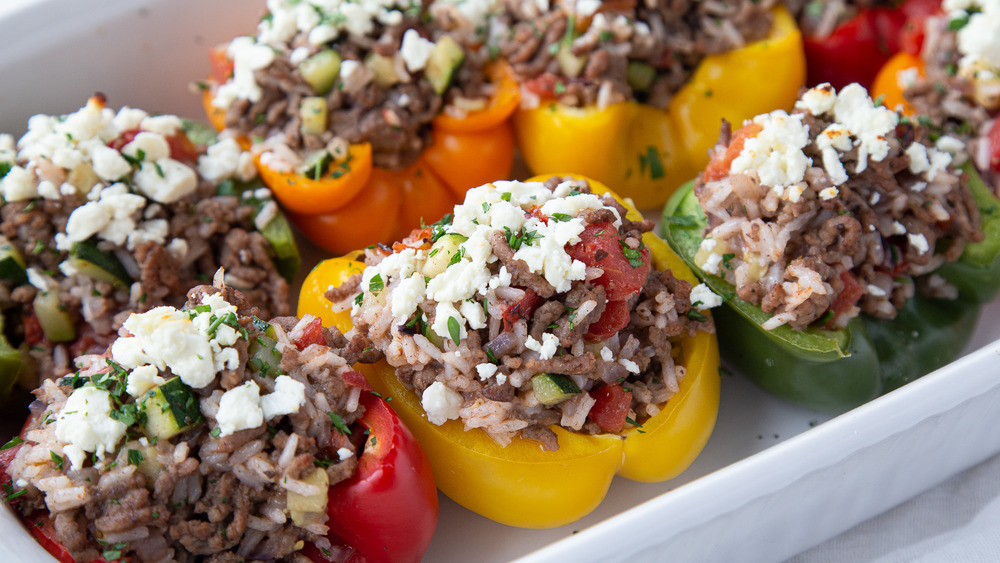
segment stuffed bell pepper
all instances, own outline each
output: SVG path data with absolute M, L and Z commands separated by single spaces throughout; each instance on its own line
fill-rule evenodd
M 910 50 L 922 40 L 923 34 L 922 26 L 924 18 L 937 11 L 941 0 L 787 0 L 785 3 L 794 15 L 802 32 L 807 67 L 808 85 L 828 83 L 838 89 L 855 82 L 869 88 L 880 69 L 892 56 L 901 51 Z
M 497 182 L 472 189 L 451 215 L 395 244 L 324 262 L 305 281 L 299 307 L 368 339 L 385 360 L 362 368 L 377 391 L 387 396 L 428 453 L 440 489 L 459 504 L 501 523 L 530 528 L 552 527 L 575 521 L 595 508 L 604 497 L 614 474 L 646 482 L 668 480 L 686 469 L 705 445 L 716 419 L 719 397 L 718 355 L 711 316 L 704 310 L 716 297 L 692 275 L 635 211 L 627 208 L 597 184 L 578 177 L 551 177 L 542 182 Z
M 671 2 L 506 2 L 507 33 L 493 37 L 494 47 L 509 63 L 521 86 L 521 105 L 514 118 L 518 149 L 534 173 L 552 173 L 571 170 L 612 185 L 641 209 L 661 206 L 676 187 L 694 176 L 708 162 L 708 152 L 715 140 L 714 130 L 722 117 L 737 122 L 776 107 L 790 108 L 805 78 L 801 37 L 789 13 L 771 1 L 738 0 L 726 2 L 689 2 L 680 11 Z
M 370 244 L 400 239 L 423 220 L 432 221 L 448 211 L 469 187 L 509 174 L 515 152 L 509 117 L 518 103 L 518 89 L 506 64 L 491 61 L 489 52 L 481 47 L 492 4 L 437 1 L 336 2 L 271 0 L 254 37 L 239 37 L 212 51 L 213 78 L 203 85 L 205 107 L 213 123 L 250 146 L 262 178 L 302 232 L 316 244 L 338 254 Z
M 22 434 L 3 447 L 4 491 L 7 502 L 24 518 L 31 534 L 60 561 L 266 560 L 271 561 L 419 561 L 433 535 L 437 518 L 437 497 L 430 466 L 418 444 L 383 400 L 372 394 L 363 376 L 349 367 L 363 352 L 361 346 L 322 326 L 317 318 L 276 317 L 268 323 L 252 315 L 256 310 L 242 294 L 223 285 L 221 270 L 214 285 L 191 288 L 184 309 L 164 306 L 128 316 L 123 334 L 104 353 L 80 355 L 73 374 L 43 381 Z
M 5 342 L 0 346 L 0 398 L 6 399 L 19 379 L 25 392 L 37 387 L 42 376 L 62 376 L 72 372 L 72 357 L 105 350 L 130 312 L 141 312 L 160 305 L 182 306 L 185 289 L 210 278 L 220 266 L 226 269 L 226 283 L 245 292 L 266 316 L 289 313 L 288 285 L 299 269 L 300 260 L 292 231 L 267 189 L 259 181 L 250 156 L 232 140 L 216 141 L 211 128 L 197 126 L 170 115 L 151 115 L 135 108 L 109 109 L 102 96 L 93 96 L 83 108 L 64 116 L 36 115 L 29 120 L 27 132 L 17 141 L 9 135 L 0 135 L 0 307 L 3 313 Z
M 939 12 L 923 21 L 922 28 L 924 40 L 909 51 L 899 54 L 882 68 L 872 94 L 882 96 L 889 108 L 900 104 L 909 118 L 929 127 L 938 146 L 959 152 L 961 160 L 970 160 L 986 183 L 995 193 L 1000 194 L 1000 111 L 1000 48 L 996 38 L 1000 36 L 1000 3 L 987 2 L 946 1 Z
M 972 171 L 955 168 L 954 155 L 934 147 L 927 128 L 902 120 L 898 114 L 874 102 L 860 85 L 852 84 L 838 92 L 826 83 L 804 93 L 791 114 L 780 111 L 759 115 L 734 132 L 725 127 L 708 169 L 668 203 L 661 226 L 671 243 L 700 276 L 726 303 L 717 310 L 720 343 L 733 366 L 767 389 L 791 401 L 819 410 L 843 411 L 919 377 L 954 359 L 968 342 L 982 303 L 995 297 L 1000 281 L 1000 237 L 985 238 L 983 230 L 996 233 L 998 203 Z

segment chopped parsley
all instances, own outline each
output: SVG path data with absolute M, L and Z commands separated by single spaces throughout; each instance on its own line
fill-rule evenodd
M 644 258 L 640 248 L 632 248 L 623 241 L 619 240 L 622 250 L 623 255 L 628 261 L 630 266 L 635 269 L 641 267 L 644 263 Z
M 218 427 L 211 430 L 210 433 L 211 436 L 216 438 L 220 436 L 221 434 L 221 428 L 218 428 Z
M 350 435 L 351 431 L 346 424 L 343 419 L 339 414 L 332 412 L 327 412 L 328 415 L 334 427 L 343 435 Z
M 456 345 L 460 344 L 461 337 L 460 332 L 460 326 L 457 319 L 454 317 L 449 317 L 447 323 L 449 334 Z
M 369 293 L 376 294 L 384 289 L 384 282 L 380 274 L 376 274 L 370 279 L 369 286 Z
M 137 466 L 141 465 L 144 460 L 144 457 L 141 451 L 136 449 L 129 449 L 127 452 L 127 459 L 129 464 Z
M 13 438 L 1 447 L 0 446 L 0 451 L 12 448 L 24 442 L 24 440 L 18 436 L 16 436 Z
M 50 455 L 51 459 L 57 470 L 62 470 L 64 465 L 64 458 L 54 452 L 50 451 Z

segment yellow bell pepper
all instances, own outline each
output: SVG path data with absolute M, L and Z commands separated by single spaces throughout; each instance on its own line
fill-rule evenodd
M 662 206 L 676 188 L 699 173 L 708 162 L 708 150 L 716 143 L 722 118 L 738 125 L 760 113 L 792 106 L 805 79 L 805 63 L 801 35 L 794 20 L 783 6 L 773 9 L 774 21 L 769 37 L 730 52 L 706 57 L 696 69 L 690 80 L 673 98 L 665 110 L 632 101 L 610 105 L 602 110 L 595 107 L 576 108 L 544 101 L 536 108 L 518 110 L 513 116 L 518 149 L 531 170 L 538 173 L 572 170 L 615 186 L 621 195 L 632 198 L 640 209 Z
M 378 393 L 393 399 L 390 404 L 411 429 L 430 459 L 439 489 L 462 506 L 504 524 L 530 528 L 548 528 L 574 522 L 601 504 L 615 473 L 636 481 L 655 482 L 667 480 L 683 472 L 701 451 L 713 430 L 718 410 L 720 388 L 718 348 L 715 335 L 702 332 L 683 339 L 679 363 L 688 369 L 679 391 L 663 406 L 663 410 L 638 428 L 632 427 L 618 434 L 583 435 L 552 425 L 560 446 L 557 451 L 544 451 L 537 442 L 520 438 L 503 448 L 479 428 L 466 432 L 461 422 L 453 420 L 439 426 L 428 422 L 419 397 L 400 382 L 387 362 L 358 366 Z M 349 312 L 334 313 L 323 295 L 329 286 L 342 284 L 349 276 L 363 271 L 363 254 L 357 252 L 322 262 L 307 276 L 299 298 L 298 313 L 319 316 L 326 323 L 346 332 L 352 328 Z M 643 235 L 657 269 L 671 269 L 676 276 L 696 284 L 697 279 L 661 238 L 649 232 Z M 594 193 L 608 192 L 607 188 L 591 180 Z M 630 219 L 637 220 L 642 216 L 628 203 Z

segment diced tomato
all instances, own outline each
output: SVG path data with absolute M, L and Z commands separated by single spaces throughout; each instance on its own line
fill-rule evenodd
M 588 331 L 585 335 L 585 339 L 589 341 L 599 341 L 604 340 L 614 335 L 628 324 L 630 317 L 628 302 L 623 300 L 617 300 L 615 301 L 608 301 L 600 318 L 589 326 Z
M 588 225 L 580 235 L 580 242 L 567 249 L 572 259 L 579 260 L 588 266 L 600 268 L 605 272 L 593 282 L 604 287 L 608 301 L 626 300 L 638 293 L 644 284 L 651 268 L 648 248 L 630 249 L 631 260 L 625 256 L 624 243 L 619 239 L 617 230 L 611 222 Z
M 316 316 L 305 328 L 301 336 L 295 342 L 299 350 L 303 350 L 313 344 L 325 345 L 326 341 L 323 331 L 322 319 Z
M 864 289 L 855 276 L 849 272 L 844 271 L 839 276 L 844 285 L 843 289 L 836 297 L 831 305 L 831 309 L 834 314 L 834 319 L 847 312 L 852 307 L 853 307 L 864 293 Z
M 989 151 L 989 165 L 992 170 L 1000 172 L 1000 119 L 996 119 L 993 123 L 987 135 L 987 139 Z
M 173 135 L 165 137 L 170 150 L 170 157 L 175 160 L 188 163 L 192 165 L 196 163 L 199 155 L 199 150 L 183 131 L 178 131 Z M 123 132 L 118 138 L 113 140 L 106 145 L 116 150 L 120 151 L 133 140 L 143 130 L 135 128 Z
M 366 391 L 372 391 L 372 387 L 364 375 L 356 371 L 350 370 L 343 373 L 342 376 L 346 384 L 354 387 L 358 387 Z
M 29 314 L 24 317 L 22 322 L 25 336 L 25 342 L 30 346 L 36 346 L 44 340 L 44 334 L 39 319 L 33 314 Z
M 590 396 L 596 401 L 587 416 L 592 421 L 596 423 L 604 432 L 617 433 L 622 430 L 626 422 L 630 408 L 632 396 L 631 392 L 624 391 L 620 385 L 613 385 L 606 385 L 594 389 L 589 392 Z
M 556 95 L 557 85 L 562 84 L 562 82 L 558 77 L 551 73 L 545 73 L 534 78 L 526 80 L 523 84 L 524 89 L 542 98 L 554 98 Z
M 899 46 L 901 51 L 914 55 L 919 55 L 922 49 L 925 33 L 927 18 L 940 11 L 941 0 L 908 0 L 900 5 L 900 9 L 908 19 L 900 33 Z
M 225 84 L 233 75 L 234 62 L 228 58 L 228 44 L 222 44 L 214 47 L 210 49 L 209 53 L 211 69 L 211 75 L 217 85 Z
M 762 125 L 751 121 L 733 133 L 726 151 L 720 156 L 711 160 L 704 173 L 704 179 L 706 182 L 719 180 L 729 176 L 732 162 L 741 152 L 745 144 L 746 140 L 757 136 L 763 127 Z
M 533 290 L 529 288 L 525 290 L 525 295 L 516 303 L 507 308 L 503 313 L 504 329 L 506 331 L 511 329 L 514 323 L 523 318 L 529 317 L 534 311 L 544 300 Z

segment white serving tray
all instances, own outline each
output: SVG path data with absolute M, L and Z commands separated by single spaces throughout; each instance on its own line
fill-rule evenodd
M 470 512 L 441 496 L 441 520 L 426 559 L 435 561 L 495 561 L 608 560 L 653 561 L 769 561 L 783 559 L 810 548 L 1000 452 L 1000 305 L 996 302 L 985 310 L 968 356 L 916 382 L 837 418 L 793 407 L 769 396 L 738 376 L 724 377 L 719 422 L 704 452 L 683 476 L 663 484 L 642 484 L 616 478 L 603 504 L 593 513 L 571 526 L 542 531 L 505 527 Z M 21 135 L 31 114 L 74 112 L 95 92 L 104 92 L 111 107 L 129 106 L 201 119 L 200 99 L 189 91 L 188 84 L 207 75 L 209 46 L 250 32 L 263 8 L 263 0 L 3 0 L 0 4 L 0 132 Z M 20 526 L 7 507 L 0 511 L 0 552 L 31 562 L 45 560 L 45 553 Z

